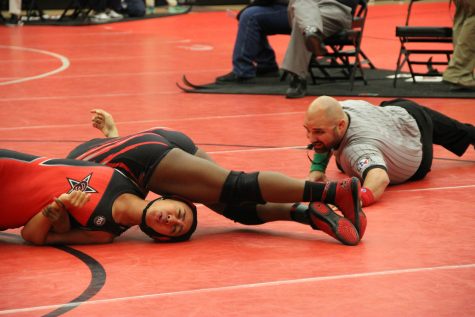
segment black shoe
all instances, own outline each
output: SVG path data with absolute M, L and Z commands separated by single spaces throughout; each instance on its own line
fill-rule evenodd
M 219 84 L 223 84 L 242 83 L 253 83 L 254 81 L 253 82 L 254 77 L 238 77 L 235 73 L 231 72 L 227 74 L 216 78 L 216 83 Z
M 302 98 L 302 97 L 306 96 L 307 87 L 307 83 L 305 78 L 302 78 L 295 74 L 290 73 L 291 77 L 290 81 L 290 85 L 286 93 L 286 98 L 294 99 L 295 98 Z
M 459 92 L 474 91 L 475 89 L 475 80 L 470 82 L 454 82 L 443 79 L 445 80 L 441 81 L 445 84 L 450 85 L 450 91 Z
M 323 36 L 318 32 L 312 32 L 308 33 L 305 33 L 305 43 L 307 50 L 317 56 L 323 56 L 327 54 L 328 54 L 328 52 L 323 41 Z
M 10 18 L 6 20 L 5 21 L 5 25 L 10 26 L 19 26 L 23 25 L 23 23 L 18 15 L 12 14 Z

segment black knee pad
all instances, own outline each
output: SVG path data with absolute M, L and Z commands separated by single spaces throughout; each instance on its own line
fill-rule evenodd
M 223 214 L 226 218 L 245 225 L 257 225 L 265 223 L 258 217 L 256 207 L 257 203 L 249 203 L 234 204 L 230 204 L 225 206 Z
M 231 171 L 226 180 L 223 186 L 220 198 L 220 202 L 227 204 L 238 204 L 244 202 L 251 202 L 255 203 L 264 204 L 265 202 L 262 197 L 258 181 L 258 172 L 252 173 L 247 173 L 241 172 Z

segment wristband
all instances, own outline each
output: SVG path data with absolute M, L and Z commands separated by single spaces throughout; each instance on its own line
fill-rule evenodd
M 374 203 L 375 201 L 374 195 L 370 189 L 366 187 L 362 187 L 360 191 L 360 195 L 362 204 L 363 207 L 368 206 Z
M 317 171 L 321 172 L 325 172 L 326 169 L 330 158 L 330 156 L 328 152 L 324 153 L 315 153 L 312 162 L 310 169 L 310 172 Z

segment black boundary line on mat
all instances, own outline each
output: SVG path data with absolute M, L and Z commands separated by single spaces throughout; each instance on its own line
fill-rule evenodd
M 89 269 L 91 273 L 91 279 L 87 288 L 78 296 L 69 302 L 64 304 L 53 311 L 42 316 L 46 317 L 59 316 L 77 307 L 97 294 L 104 286 L 106 279 L 106 273 L 104 267 L 96 260 L 90 256 L 80 251 L 67 246 L 50 246 L 52 247 L 61 250 L 74 256 L 84 263 Z M 19 236 L 15 234 L 0 232 L 0 236 L 4 235 L 19 241 L 21 240 Z

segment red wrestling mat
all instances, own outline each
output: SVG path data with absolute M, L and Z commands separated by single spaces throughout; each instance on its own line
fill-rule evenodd
M 475 291 L 475 222 L 473 203 L 475 195 L 475 151 L 471 148 L 461 159 L 436 146 L 433 169 L 425 180 L 391 187 L 380 202 L 365 209 L 368 219 L 368 230 L 362 242 L 356 247 L 343 246 L 324 234 L 295 223 L 274 223 L 253 227 L 236 224 L 213 213 L 203 206 L 199 206 L 199 226 L 191 242 L 169 245 L 152 243 L 137 229 L 133 228 L 110 245 L 61 247 L 32 247 L 18 240 L 19 229 L 0 232 L 1 271 L 0 276 L 0 316 L 351 316 L 467 316 L 475 314 L 473 295 Z M 229 168 L 248 170 L 275 170 L 304 179 L 309 164 L 303 146 L 306 142 L 302 121 L 304 111 L 314 97 L 291 101 L 278 96 L 189 95 L 181 93 L 174 84 L 185 71 L 203 82 L 229 71 L 236 23 L 223 12 L 197 13 L 171 18 L 79 28 L 38 27 L 0 28 L 0 147 L 49 156 L 63 156 L 79 142 L 101 135 L 89 126 L 89 109 L 101 107 L 113 113 L 121 133 L 125 134 L 155 126 L 165 126 L 184 131 L 221 164 Z M 404 22 L 405 5 L 397 4 L 371 7 L 364 47 L 377 67 L 394 67 L 398 47 L 393 25 Z M 418 99 L 416 101 L 465 122 L 475 122 L 474 100 Z M 451 22 L 447 3 L 423 4 L 427 12 L 417 17 Z M 272 40 L 281 61 L 288 38 L 276 35 Z M 328 175 L 337 178 L 343 177 L 332 164 Z M 377 105 L 382 98 L 364 98 Z

